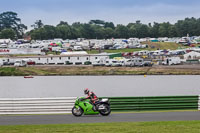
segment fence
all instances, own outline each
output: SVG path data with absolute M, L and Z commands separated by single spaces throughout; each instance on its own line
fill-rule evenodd
M 200 96 L 159 96 L 155 97 L 109 97 L 111 105 L 111 109 L 113 112 L 116 111 L 141 111 L 162 110 L 200 110 Z M 59 97 L 57 98 L 1 98 L 0 101 L 0 114 L 48 114 L 71 113 L 71 110 L 74 104 L 76 97 Z
M 71 110 L 74 104 L 76 97 L 60 97 L 58 98 L 11 98 L 1 98 L 0 101 L 0 114 L 46 114 L 63 113 L 71 113 Z
M 198 109 L 198 101 L 199 97 L 197 96 L 160 96 L 158 97 L 110 97 L 111 107 L 112 111 L 137 111 L 154 110 L 183 110 Z
M 198 103 L 198 110 L 200 110 L 200 96 L 199 94 Z

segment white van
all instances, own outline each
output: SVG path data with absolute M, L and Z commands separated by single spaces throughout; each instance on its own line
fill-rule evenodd
M 3 66 L 3 61 L 4 60 L 0 59 L 0 67 Z
M 103 60 L 98 60 L 96 61 L 95 61 L 91 64 L 94 66 L 104 66 L 105 64 Z
M 113 59 L 108 59 L 110 60 L 106 60 L 106 62 L 105 66 L 121 66 L 121 65 L 120 61 Z
M 16 63 L 15 61 L 14 66 L 18 67 L 22 67 L 27 65 L 27 62 L 24 60 L 16 60 Z

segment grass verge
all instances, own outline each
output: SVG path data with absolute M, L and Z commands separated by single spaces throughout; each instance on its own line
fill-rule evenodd
M 108 123 L 104 123 L 84 124 L 66 124 L 46 125 L 24 125 L 0 126 L 0 133 L 57 133 L 55 132 L 64 133 L 85 133 L 83 132 L 91 133 L 95 132 L 102 133 L 199 133 L 200 131 L 200 121 L 167 121 L 165 122 L 128 122 Z
M 192 68 L 179 68 L 160 66 L 162 67 L 102 67 L 82 66 L 29 66 L 27 67 L 16 67 L 18 68 L 12 67 L 4 67 L 0 68 L 0 76 L 24 76 L 28 75 L 41 76 L 51 76 L 58 75 L 56 76 L 63 75 L 61 76 L 72 75 L 200 75 L 200 69 L 191 67 Z

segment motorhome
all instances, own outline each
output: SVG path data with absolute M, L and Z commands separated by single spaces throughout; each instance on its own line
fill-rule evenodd
M 144 61 L 142 58 L 133 58 L 132 61 L 132 66 L 142 66 L 142 65 Z
M 169 57 L 171 58 L 167 58 L 161 63 L 164 65 L 176 65 L 181 63 L 180 57 Z
M 126 60 L 124 64 L 126 65 L 124 66 L 142 66 L 144 61 L 142 58 L 135 58 L 127 60 Z
M 7 58 L 3 58 L 2 61 L 3 61 L 3 65 L 14 65 L 15 61 L 15 59 Z

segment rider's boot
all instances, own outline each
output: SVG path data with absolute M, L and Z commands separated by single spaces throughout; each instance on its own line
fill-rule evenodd
M 97 111 L 97 107 L 98 108 L 96 104 L 93 104 L 93 110 L 96 111 Z

